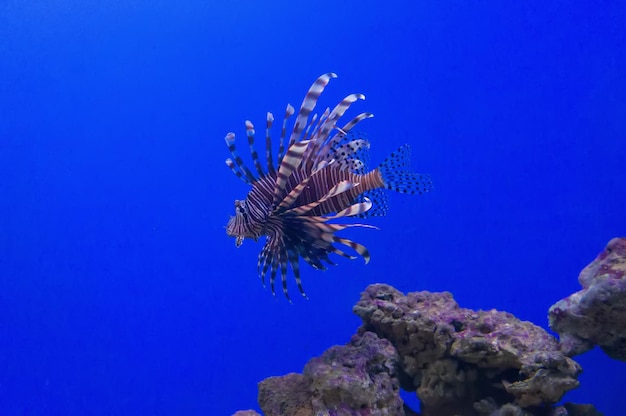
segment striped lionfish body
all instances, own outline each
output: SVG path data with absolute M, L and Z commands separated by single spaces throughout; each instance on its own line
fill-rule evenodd
M 328 222 L 345 217 L 383 215 L 386 209 L 385 188 L 405 193 L 424 193 L 430 189 L 430 177 L 409 171 L 410 148 L 406 144 L 393 153 L 376 169 L 366 171 L 369 142 L 351 131 L 362 120 L 372 117 L 371 113 L 361 113 L 341 127 L 336 124 L 352 103 L 365 97 L 359 94 L 348 95 L 332 109 L 327 108 L 320 116 L 316 114 L 310 117 L 322 92 L 334 74 L 328 73 L 319 77 L 307 92 L 290 133 L 287 138 L 287 119 L 295 113 L 294 108 L 288 104 L 283 122 L 276 166 L 273 159 L 270 132 L 275 117 L 267 112 L 266 128 L 265 171 L 254 146 L 255 130 L 251 121 L 246 121 L 247 138 L 257 176 L 244 164 L 236 149 L 234 133 L 228 133 L 225 139 L 232 157 L 225 162 L 239 178 L 253 187 L 245 200 L 235 200 L 235 216 L 231 217 L 226 228 L 227 234 L 236 238 L 238 248 L 246 237 L 257 241 L 262 235 L 267 238 L 258 258 L 258 270 L 262 281 L 269 272 L 272 294 L 276 276 L 279 270 L 284 294 L 289 299 L 286 280 L 288 265 L 292 269 L 299 291 L 305 296 L 300 280 L 299 263 L 300 258 L 316 269 L 326 269 L 325 264 L 334 264 L 329 257 L 330 252 L 352 259 L 357 257 L 343 251 L 339 246 L 347 246 L 368 262 L 371 256 L 365 246 L 335 234 L 349 227 L 376 228 L 370 225 L 358 223 L 342 224 Z

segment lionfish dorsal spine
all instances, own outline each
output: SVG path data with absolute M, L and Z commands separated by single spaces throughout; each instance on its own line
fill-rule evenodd
M 254 145 L 255 137 L 255 133 L 254 126 L 252 122 L 248 120 L 245 121 L 246 128 L 246 132 L 251 155 L 253 160 L 254 165 L 259 177 L 263 177 L 265 174 L 263 170 L 256 150 Z
M 319 139 L 322 142 L 326 141 L 328 135 L 333 128 L 335 128 L 335 123 L 348 109 L 351 105 L 353 103 L 360 99 L 364 101 L 365 97 L 363 94 L 350 94 L 337 104 L 330 114 L 328 118 L 318 133 Z
M 373 113 L 365 112 L 359 114 L 341 128 L 336 129 L 340 131 L 325 142 L 321 148 L 317 153 L 317 161 L 322 157 L 327 156 L 332 149 L 337 146 L 344 136 L 349 132 L 360 122 L 366 119 L 373 117 Z
M 338 76 L 333 73 L 327 73 L 316 79 L 307 92 L 304 98 L 298 113 L 289 141 L 289 147 L 296 142 L 304 130 L 309 116 L 315 107 L 319 97 L 332 78 L 336 78 Z
M 286 136 L 287 126 L 287 120 L 293 115 L 295 111 L 294 107 L 290 104 L 288 104 L 285 111 L 285 114 L 282 125 L 281 134 L 279 141 L 279 145 L 278 164 L 280 164 L 284 156 L 285 149 L 284 145 L 284 141 Z
M 268 171 L 270 175 L 274 174 L 275 172 L 272 155 L 271 136 L 271 129 L 273 124 L 274 118 L 273 114 L 271 112 L 267 112 L 266 125 L 266 162 Z
M 294 144 L 289 147 L 285 155 L 280 163 L 280 166 L 276 176 L 273 199 L 273 206 L 277 205 L 279 200 L 284 193 L 288 178 L 297 167 L 301 165 L 303 155 L 310 141 L 303 141 Z
M 302 139 L 303 140 L 307 140 L 309 137 L 309 133 L 311 133 L 311 129 L 312 129 L 314 125 L 317 120 L 318 116 L 318 114 L 314 114 L 311 119 L 307 126 L 303 136 Z
M 333 128 L 337 128 L 339 131 L 333 138 L 344 135 L 351 129 L 339 128 L 336 126 L 336 122 L 342 117 L 352 104 L 358 100 L 364 100 L 365 96 L 362 94 L 350 94 L 339 103 L 335 107 L 325 121 L 320 127 L 315 137 L 315 148 L 310 153 L 316 157 L 320 157 L 328 152 L 333 146 L 328 144 L 329 141 L 328 136 L 330 132 Z
M 310 137 L 313 143 L 309 147 L 304 155 L 305 159 L 309 160 L 314 159 L 313 155 L 315 155 L 319 148 L 320 144 L 318 139 L 318 133 L 321 126 L 323 125 L 330 114 L 330 108 L 327 107 L 324 112 L 319 118 L 312 131 Z
M 235 134 L 231 132 L 226 135 L 225 141 L 233 159 L 227 159 L 226 162 L 227 165 L 233 172 L 238 177 L 247 184 L 251 184 L 257 180 L 250 170 L 246 167 L 238 153 L 235 143 Z

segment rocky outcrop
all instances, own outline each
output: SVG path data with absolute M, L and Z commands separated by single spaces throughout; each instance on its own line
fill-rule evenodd
M 364 331 L 362 334 L 353 336 L 350 342 L 343 346 L 335 346 L 326 351 L 319 357 L 313 359 L 305 366 L 303 374 L 291 374 L 281 377 L 270 377 L 259 384 L 259 403 L 266 416 L 312 416 L 320 414 L 337 416 L 350 415 L 404 415 L 403 403 L 399 395 L 399 384 L 397 376 L 398 354 L 389 341 L 380 338 L 373 333 Z
M 549 315 L 550 326 L 555 332 L 559 333 L 561 348 L 565 354 L 571 356 L 583 353 L 597 345 L 612 358 L 626 361 L 626 238 L 616 238 L 611 240 L 604 251 L 579 274 L 579 281 L 583 289 L 559 301 L 550 308 Z
M 259 403 L 266 416 L 375 416 L 379 415 L 466 416 L 602 416 L 593 405 L 569 404 L 553 406 L 568 391 L 578 386 L 577 378 L 582 369 L 571 357 L 598 345 L 612 358 L 626 361 L 626 238 L 617 238 L 610 241 L 606 249 L 580 273 L 579 280 L 584 289 L 554 304 L 549 311 L 550 327 L 560 334 L 560 342 L 538 326 L 518 319 L 510 313 L 495 310 L 479 311 L 461 308 L 449 293 L 414 292 L 406 295 L 386 284 L 370 285 L 352 310 L 362 319 L 363 324 L 347 345 L 333 347 L 307 364 L 302 373 L 269 378 L 259 383 Z M 402 403 L 399 388 L 416 393 L 422 405 L 419 414 Z M 255 411 L 243 411 L 235 415 L 257 415 Z
M 581 370 L 578 364 L 561 353 L 557 341 L 543 329 L 529 322 L 521 321 L 509 313 L 497 311 L 475 311 L 459 307 L 450 293 L 413 292 L 405 295 L 387 284 L 370 285 L 362 295 L 353 311 L 363 319 L 362 331 L 371 331 L 388 340 L 397 348 L 400 357 L 402 387 L 409 391 L 416 391 L 421 402 L 423 415 L 461 414 L 465 415 L 478 414 L 474 405 L 488 399 L 500 407 L 508 402 L 525 409 L 555 403 L 569 390 L 579 385 L 576 379 Z

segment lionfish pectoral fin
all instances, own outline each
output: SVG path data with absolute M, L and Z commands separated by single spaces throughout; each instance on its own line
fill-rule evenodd
M 355 256 L 348 254 L 341 250 L 331 245 L 330 247 L 330 251 L 338 255 L 351 260 L 357 259 L 357 256 Z
M 354 204 L 332 216 L 327 216 L 323 217 L 324 221 L 330 220 L 343 217 L 349 217 L 359 215 L 364 213 L 368 211 L 372 208 L 372 202 L 367 198 L 363 198 L 366 199 L 362 202 Z M 364 224 L 361 225 L 364 226 Z
M 351 248 L 359 254 L 364 260 L 366 264 L 370 262 L 370 254 L 368 249 L 364 246 L 351 240 L 343 238 L 337 236 L 332 233 L 323 233 L 321 237 L 325 241 L 330 243 L 335 242 L 347 246 Z M 333 250 L 332 251 L 336 253 L 352 259 L 357 257 L 346 255 L 341 251 L 331 246 Z
M 333 241 L 340 243 L 349 247 L 356 251 L 364 260 L 367 265 L 371 258 L 369 251 L 366 247 L 360 244 L 348 239 L 342 238 L 335 236 L 333 239 Z
M 298 139 L 305 128 L 307 119 L 315 107 L 319 97 L 332 78 L 337 78 L 337 75 L 333 73 L 326 73 L 317 78 L 306 93 L 295 121 L 293 130 L 290 137 L 289 145 L 292 145 Z
M 299 257 L 297 251 L 293 250 L 288 250 L 287 253 L 288 259 L 295 277 L 296 283 L 300 292 L 302 296 L 308 299 L 308 297 L 304 291 L 301 280 L 299 268 L 299 263 L 298 259 Z
M 270 265 L 271 260 L 268 262 L 268 257 L 270 250 L 270 246 L 266 243 L 260 253 L 259 252 L 257 267 L 259 276 L 262 284 L 265 288 L 265 276 L 267 272 Z
M 338 195 L 347 191 L 359 185 L 358 183 L 351 182 L 349 181 L 345 180 L 339 182 L 330 189 L 327 194 L 318 200 L 289 210 L 286 212 L 292 213 L 296 215 L 302 215 L 310 211 L 327 200 L 328 199 Z
M 281 284 L 283 292 L 288 301 L 292 304 L 292 301 L 288 293 L 287 286 L 287 257 L 286 248 L 283 246 L 280 247 L 279 256 L 280 269 L 281 279 Z
M 269 280 L 271 293 L 275 296 L 275 284 L 278 274 L 280 274 L 281 285 L 284 294 L 288 301 L 291 302 L 287 289 L 287 272 L 288 262 L 291 262 L 293 267 L 292 259 L 289 259 L 288 249 L 285 246 L 285 241 L 281 238 L 270 238 L 266 242 L 262 250 L 259 254 L 257 266 L 260 278 L 265 287 L 265 276 L 269 269 Z

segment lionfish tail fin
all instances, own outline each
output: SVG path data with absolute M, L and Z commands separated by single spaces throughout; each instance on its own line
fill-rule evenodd
M 432 182 L 430 176 L 426 174 L 416 173 L 410 170 L 410 146 L 405 144 L 392 153 L 389 157 L 382 162 L 378 169 L 384 183 L 385 188 L 401 193 L 412 194 L 422 194 L 432 189 Z

